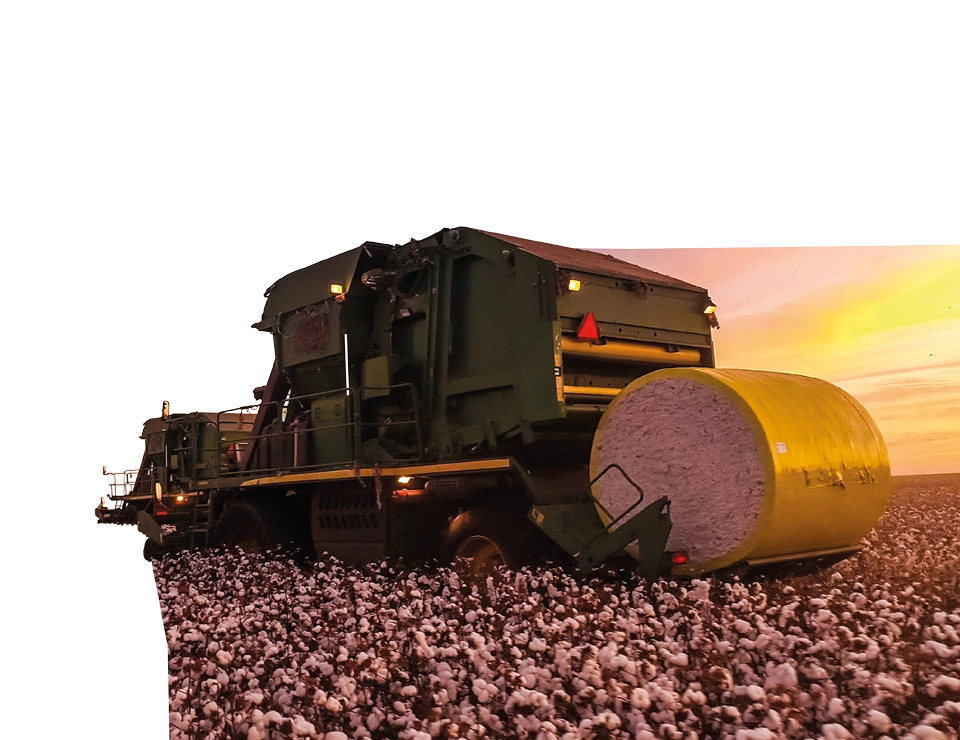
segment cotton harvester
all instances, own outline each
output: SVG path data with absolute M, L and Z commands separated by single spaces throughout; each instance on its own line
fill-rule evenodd
M 100 522 L 136 523 L 147 536 L 146 557 L 187 548 L 230 545 L 256 551 L 287 542 L 356 563 L 398 554 L 456 559 L 477 575 L 503 564 L 512 568 L 548 556 L 568 557 L 584 573 L 613 556 L 633 555 L 643 573 L 690 575 L 737 566 L 850 554 L 880 517 L 890 495 L 890 471 L 884 440 L 863 407 L 839 388 L 814 378 L 779 373 L 716 369 L 711 330 L 718 322 L 707 290 L 606 255 L 460 227 L 397 247 L 373 242 L 284 276 L 270 287 L 258 329 L 271 335 L 276 359 L 266 384 L 253 390 L 257 403 L 214 413 L 164 413 L 144 424 L 145 451 L 139 469 L 115 475 L 110 497 L 95 510 Z

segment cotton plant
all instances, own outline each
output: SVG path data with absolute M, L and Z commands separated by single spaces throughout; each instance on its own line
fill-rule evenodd
M 644 581 L 626 572 L 603 572 L 582 579 L 556 566 L 505 571 L 481 584 L 468 583 L 450 568 L 382 562 L 354 569 L 330 558 L 304 562 L 282 552 L 261 556 L 213 550 L 177 554 L 153 562 L 169 648 L 170 726 L 171 738 L 322 739 L 527 738 L 537 740 L 586 738 L 771 740 L 781 738 L 916 738 L 956 738 L 960 727 L 960 599 L 956 579 L 960 569 L 960 491 L 902 490 L 860 554 L 813 574 Z

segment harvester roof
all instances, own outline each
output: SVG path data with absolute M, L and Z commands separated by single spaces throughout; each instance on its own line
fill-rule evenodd
M 265 331 L 273 331 L 279 316 L 330 297 L 329 286 L 336 283 L 343 292 L 349 292 L 353 280 L 365 270 L 381 264 L 388 253 L 401 247 L 367 241 L 361 246 L 293 272 L 279 279 L 265 293 L 267 299 L 262 318 L 252 327 Z M 706 289 L 602 253 L 567 247 L 461 226 L 458 231 L 465 233 L 481 234 L 555 264 L 559 268 L 706 293 Z M 448 230 L 444 229 L 422 242 L 441 244 Z
M 566 247 L 487 231 L 481 231 L 487 235 L 507 243 L 526 252 L 555 263 L 558 267 L 595 274 L 624 278 L 673 287 L 704 291 L 702 287 L 650 270 L 603 253 Z

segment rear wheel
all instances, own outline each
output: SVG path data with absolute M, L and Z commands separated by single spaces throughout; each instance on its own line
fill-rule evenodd
M 506 566 L 506 558 L 503 553 L 502 546 L 489 537 L 481 535 L 473 535 L 461 542 L 455 554 L 454 562 L 457 568 L 468 578 L 484 580 L 489 576 L 495 575 L 498 570 Z
M 538 534 L 532 526 L 518 516 L 513 517 L 489 510 L 475 509 L 460 514 L 451 524 L 445 540 L 446 556 L 465 578 L 482 582 L 503 568 L 515 570 L 525 565 L 534 564 L 540 555 L 531 536 Z

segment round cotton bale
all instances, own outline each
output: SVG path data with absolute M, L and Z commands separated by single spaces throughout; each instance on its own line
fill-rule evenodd
M 737 563 L 806 556 L 853 547 L 874 527 L 890 497 L 890 470 L 886 447 L 877 427 L 864 408 L 851 395 L 825 381 L 804 376 L 760 371 L 677 368 L 655 371 L 632 382 L 611 403 L 602 418 L 592 447 L 591 476 L 617 462 L 643 490 L 647 504 L 664 495 L 671 500 L 672 529 L 667 545 L 668 551 L 687 550 L 690 563 L 673 569 L 676 574 L 694 574 L 720 569 Z M 614 468 L 592 486 L 603 521 L 611 521 L 637 502 L 638 492 Z

